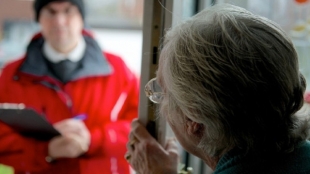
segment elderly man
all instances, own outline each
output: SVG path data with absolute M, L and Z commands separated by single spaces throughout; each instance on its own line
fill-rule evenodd
M 36 18 L 41 27 L 41 32 L 34 36 L 28 46 L 25 56 L 20 59 L 5 66 L 0 77 L 0 103 L 23 103 L 26 107 L 31 108 L 46 118 L 61 135 L 53 138 L 48 141 L 43 141 L 30 137 L 26 137 L 18 133 L 8 125 L 0 122 L 0 163 L 10 166 L 14 169 L 15 173 L 70 174 L 129 173 L 129 164 L 122 158 L 126 151 L 126 144 L 128 137 L 130 122 L 137 116 L 138 100 L 138 79 L 127 67 L 121 58 L 102 51 L 97 43 L 89 32 L 83 29 L 85 12 L 83 0 L 34 0 L 34 7 Z
M 305 88 L 305 81 L 298 68 L 298 60 L 296 52 L 292 43 L 288 37 L 276 24 L 269 20 L 255 15 L 241 8 L 230 5 L 217 5 L 201 12 L 187 21 L 173 28 L 167 33 L 160 58 L 157 78 L 151 80 L 146 86 L 147 94 L 153 102 L 158 103 L 160 116 L 166 118 L 181 145 L 189 152 L 199 157 L 214 170 L 214 174 L 260 174 L 264 173 L 283 174 L 303 174 L 310 173 L 310 142 L 306 140 L 309 135 L 309 122 L 299 119 L 295 114 L 303 104 L 303 95 Z M 178 155 L 177 148 L 174 140 L 167 141 L 167 145 L 162 147 L 156 141 L 136 119 L 132 124 L 132 130 L 128 144 L 126 159 L 138 173 L 162 173 L 177 174 Z

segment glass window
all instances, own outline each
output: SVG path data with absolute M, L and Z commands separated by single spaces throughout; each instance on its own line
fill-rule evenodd
M 138 74 L 140 74 L 142 41 L 142 29 L 143 7 L 144 0 L 84 0 L 86 7 L 86 28 L 89 28 L 93 33 L 101 47 L 106 51 L 116 54 L 122 57 L 129 67 Z M 34 21 L 33 6 L 32 7 L 33 1 L 17 0 L 1 0 L 0 5 L 0 70 L 5 62 L 19 58 L 24 54 L 27 45 L 33 34 L 39 31 L 39 25 Z
M 111 28 L 142 29 L 143 5 L 143 0 L 88 0 L 84 1 L 87 6 L 86 12 L 87 14 L 87 21 L 90 26 L 98 28 L 98 27 Z
M 228 3 L 236 5 L 245 8 L 250 11 L 254 13 L 268 18 L 278 23 L 291 38 L 296 49 L 297 53 L 299 57 L 300 70 L 305 77 L 308 83 L 310 82 L 310 61 L 309 57 L 310 53 L 310 0 L 215 0 L 216 3 Z M 307 90 L 308 92 L 310 89 L 310 85 L 308 85 Z M 209 1 L 205 0 L 203 1 Z

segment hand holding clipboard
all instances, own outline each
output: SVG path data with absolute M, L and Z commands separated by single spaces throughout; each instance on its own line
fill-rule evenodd
M 31 108 L 27 108 L 22 104 L 21 104 L 0 103 L 0 121 L 6 124 L 24 136 L 35 138 L 39 140 L 46 141 L 56 136 L 59 136 L 60 134 L 45 118 L 45 117 L 41 115 L 32 109 Z

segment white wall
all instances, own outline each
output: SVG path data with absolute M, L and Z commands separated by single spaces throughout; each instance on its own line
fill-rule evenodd
M 105 51 L 116 54 L 122 57 L 125 62 L 132 71 L 138 75 L 140 75 L 141 62 L 142 52 L 142 30 L 129 30 L 97 29 L 91 29 L 94 33 L 96 39 L 99 43 L 99 44 Z

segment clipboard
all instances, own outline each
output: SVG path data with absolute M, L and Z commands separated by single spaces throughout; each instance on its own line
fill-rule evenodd
M 24 105 L 16 104 L 0 104 L 0 121 L 3 122 L 8 125 L 23 136 L 30 137 L 43 141 L 47 141 L 56 136 L 62 135 L 44 118 L 46 117 L 42 116 L 32 109 L 31 108 L 27 108 L 21 107 Z

